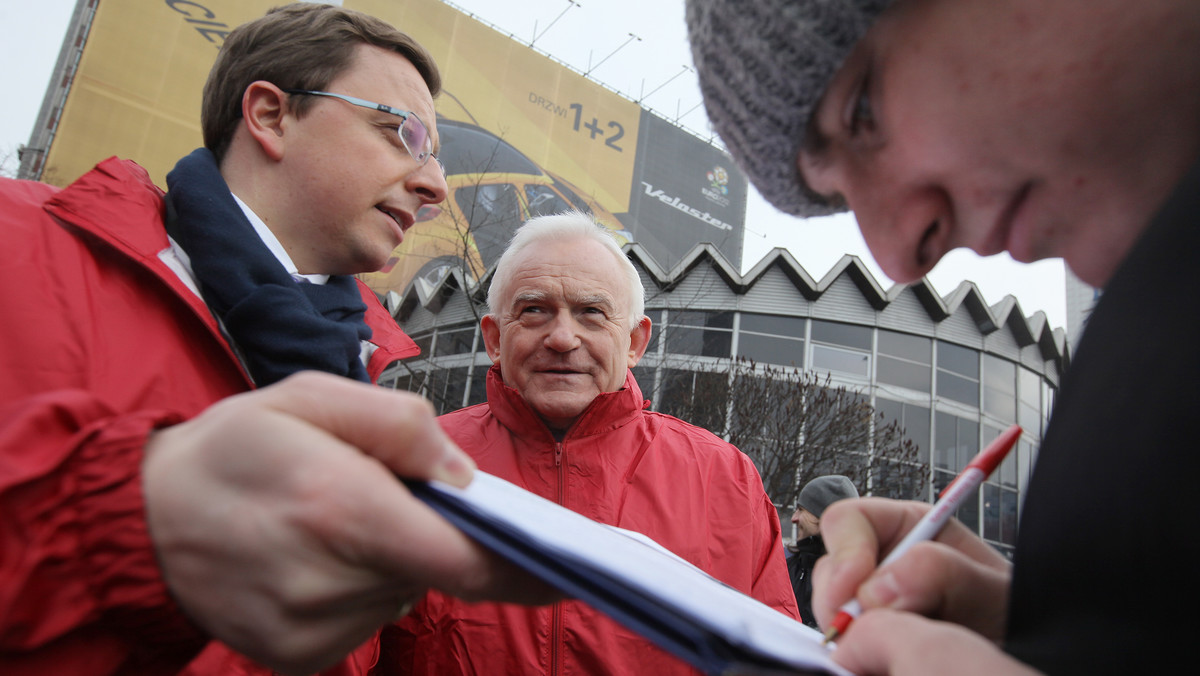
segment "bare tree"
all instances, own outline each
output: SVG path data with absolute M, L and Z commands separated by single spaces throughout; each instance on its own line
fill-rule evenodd
M 19 156 L 20 149 L 10 146 L 0 147 L 0 177 L 9 178 L 16 178 L 19 172 L 20 161 Z
M 768 494 L 778 506 L 794 506 L 800 488 L 810 479 L 825 474 L 846 474 L 863 493 L 898 498 L 923 498 L 929 475 L 928 465 L 920 459 L 920 449 L 906 437 L 898 422 L 885 420 L 861 393 L 833 384 L 829 376 L 794 368 L 759 365 L 748 359 L 731 360 L 727 369 L 701 375 L 691 387 L 668 387 L 669 396 L 660 405 L 661 409 L 717 433 L 748 454 L 758 467 Z

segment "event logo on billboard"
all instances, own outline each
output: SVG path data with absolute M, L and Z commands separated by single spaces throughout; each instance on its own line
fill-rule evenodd
M 729 177 L 727 170 L 718 165 L 711 170 L 707 172 L 706 177 L 709 183 L 708 187 L 702 188 L 702 192 L 708 200 L 723 207 L 727 207 L 731 204 L 727 196 L 729 191 L 728 187 Z
M 660 188 L 656 189 L 652 184 L 642 181 L 645 193 L 648 197 L 657 199 L 664 204 L 680 211 L 709 225 L 722 230 L 733 230 L 733 226 L 713 216 L 708 212 L 689 206 L 678 197 L 670 195 Z

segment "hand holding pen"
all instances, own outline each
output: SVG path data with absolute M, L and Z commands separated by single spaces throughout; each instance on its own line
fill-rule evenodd
M 934 507 L 927 512 L 903 540 L 894 547 L 879 567 L 884 567 L 901 557 L 916 543 L 933 539 L 953 514 L 1004 459 L 1019 438 L 1022 430 L 1018 425 L 1013 425 L 998 437 L 973 459 L 967 466 L 943 491 Z M 857 600 L 853 599 L 842 606 L 826 634 L 826 642 L 845 632 L 848 626 L 862 610 Z

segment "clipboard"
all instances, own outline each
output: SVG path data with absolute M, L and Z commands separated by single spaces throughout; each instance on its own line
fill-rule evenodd
M 471 485 L 464 490 L 438 482 L 404 481 L 412 493 L 477 542 L 573 598 L 581 600 L 708 675 L 732 675 L 830 674 L 849 676 L 849 672 L 834 663 L 820 633 L 721 582 L 641 534 L 601 524 L 485 472 L 477 471 Z

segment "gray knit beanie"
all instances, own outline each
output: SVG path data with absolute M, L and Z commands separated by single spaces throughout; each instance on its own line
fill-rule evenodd
M 807 483 L 801 491 L 799 496 L 798 505 L 819 518 L 830 504 L 839 500 L 850 498 L 857 498 L 859 494 L 852 482 L 848 477 L 840 475 L 828 475 L 814 479 Z
M 802 182 L 795 163 L 809 118 L 832 78 L 860 37 L 892 0 L 686 0 L 686 19 L 694 62 L 709 119 L 733 157 L 766 200 L 784 212 L 798 216 L 824 215 L 842 210 L 820 204 Z

